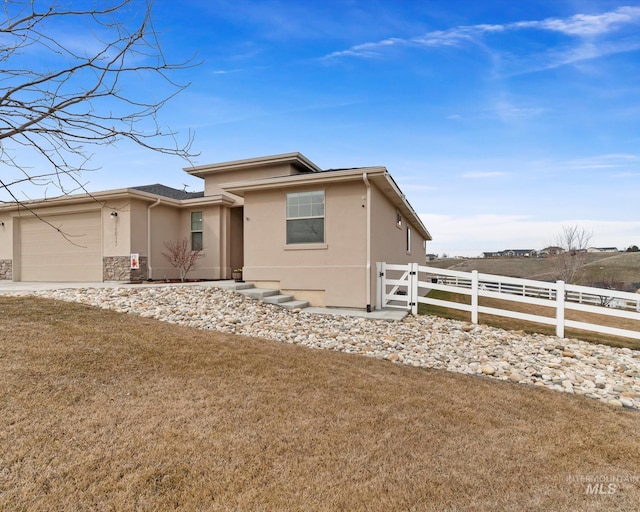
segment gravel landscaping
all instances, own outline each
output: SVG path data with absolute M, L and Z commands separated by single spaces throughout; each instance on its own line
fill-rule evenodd
M 288 311 L 276 306 L 249 299 L 238 293 L 209 287 L 193 286 L 166 286 L 150 288 L 88 288 L 53 290 L 34 292 L 36 296 L 70 301 L 193 327 L 264 338 L 320 349 L 365 355 L 415 367 L 431 368 L 510 381 L 526 385 L 542 386 L 559 391 L 578 394 L 603 401 L 615 407 L 640 408 L 640 351 L 517 331 L 510 331 L 431 316 L 410 316 L 398 322 L 347 317 L 316 315 L 297 310 Z

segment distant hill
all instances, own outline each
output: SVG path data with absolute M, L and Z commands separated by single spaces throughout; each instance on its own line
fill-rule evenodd
M 427 266 L 468 272 L 476 270 L 482 273 L 547 281 L 553 281 L 556 262 L 553 256 L 539 258 L 529 257 L 521 257 L 445 259 L 439 259 L 428 262 Z M 630 291 L 634 291 L 640 288 L 640 253 L 586 253 L 584 257 L 584 264 L 581 269 L 580 283 L 589 286 L 609 286 Z

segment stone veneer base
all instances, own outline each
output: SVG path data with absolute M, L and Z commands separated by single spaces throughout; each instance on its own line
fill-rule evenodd
M 12 259 L 0 259 L 0 280 L 12 280 L 13 276 L 12 275 Z
M 130 269 L 130 256 L 117 256 L 115 257 L 103 257 L 103 281 L 139 281 L 146 280 L 148 276 L 148 272 L 147 257 L 141 256 L 139 260 L 140 269 Z

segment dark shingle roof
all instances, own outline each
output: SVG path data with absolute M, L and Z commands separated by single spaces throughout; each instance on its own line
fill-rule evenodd
M 180 190 L 160 184 L 148 185 L 135 187 L 131 187 L 132 189 L 174 199 L 181 200 L 204 197 L 204 192 L 188 192 L 185 190 Z

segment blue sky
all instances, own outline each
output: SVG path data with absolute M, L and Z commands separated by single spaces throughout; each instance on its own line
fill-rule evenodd
M 578 224 L 593 232 L 592 245 L 625 247 L 640 243 L 640 3 L 598 0 L 481 1 L 471 0 L 406 1 L 344 0 L 307 1 L 185 0 L 179 3 L 157 0 L 154 9 L 156 27 L 168 59 L 182 60 L 194 54 L 202 64 L 177 75 L 177 80 L 192 84 L 163 111 L 160 121 L 179 131 L 195 130 L 196 165 L 299 150 L 323 169 L 383 165 L 391 173 L 434 237 L 429 252 L 465 255 L 510 248 L 541 248 L 550 244 L 564 225 Z M 161 182 L 171 186 L 201 189 L 200 181 L 183 173 L 184 161 L 125 145 L 96 152 L 93 163 L 102 170 L 86 175 L 89 191 Z

